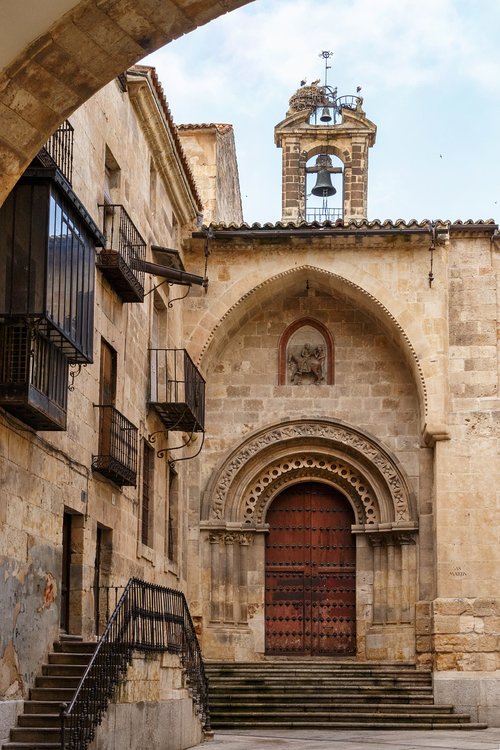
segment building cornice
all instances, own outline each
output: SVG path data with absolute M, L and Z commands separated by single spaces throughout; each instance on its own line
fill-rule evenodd
M 201 201 L 179 138 L 169 112 L 162 93 L 160 98 L 151 69 L 140 67 L 128 70 L 127 75 L 129 95 L 155 159 L 156 167 L 170 197 L 175 214 L 182 225 L 192 223 L 202 211 Z

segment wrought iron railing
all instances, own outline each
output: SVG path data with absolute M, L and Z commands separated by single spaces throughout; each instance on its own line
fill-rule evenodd
M 151 375 L 150 400 L 168 429 L 173 430 L 200 432 L 204 431 L 205 399 L 205 381 L 185 349 L 150 349 Z
M 55 165 L 71 186 L 72 180 L 74 128 L 66 119 L 50 137 L 38 154 L 38 158 L 45 166 L 49 167 Z
M 343 218 L 343 209 L 339 208 L 319 207 L 306 208 L 306 222 L 313 222 L 336 221 Z
M 149 653 L 171 652 L 179 655 L 193 701 L 206 731 L 210 731 L 210 722 L 208 702 L 208 685 L 198 640 L 184 594 L 179 591 L 131 578 L 110 619 L 70 704 L 61 706 L 61 750 L 85 750 L 94 737 L 95 733 L 120 682 L 124 679 L 134 651 Z
M 68 361 L 62 352 L 35 326 L 30 326 L 22 322 L 0 324 L 0 405 L 37 429 L 65 429 L 67 405 L 68 377 Z
M 146 243 L 122 204 L 104 204 L 99 207 L 103 212 L 103 228 L 106 239 L 106 247 L 97 255 L 97 266 L 108 276 L 119 293 L 125 294 L 124 301 L 142 301 L 144 290 L 144 271 L 138 261 L 144 261 L 146 256 Z M 131 287 L 127 290 L 127 285 Z M 137 299 L 132 298 L 136 295 Z
M 94 406 L 100 409 L 99 440 L 98 454 L 93 456 L 92 469 L 113 480 L 118 484 L 135 486 L 137 473 L 138 429 L 122 414 L 112 405 L 95 404 Z

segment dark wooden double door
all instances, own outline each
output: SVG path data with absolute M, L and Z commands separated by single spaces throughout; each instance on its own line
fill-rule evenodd
M 273 501 L 266 518 L 270 528 L 266 541 L 265 591 L 266 653 L 280 655 L 350 655 L 356 652 L 355 625 L 355 539 L 350 529 L 355 520 L 351 506 L 342 494 L 328 486 L 312 482 L 295 485 L 282 493 Z

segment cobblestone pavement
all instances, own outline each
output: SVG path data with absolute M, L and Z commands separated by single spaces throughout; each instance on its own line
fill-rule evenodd
M 457 731 L 438 730 L 432 731 L 383 731 L 357 730 L 265 730 L 217 731 L 214 740 L 207 746 L 207 750 L 329 750 L 425 750 L 500 750 L 500 728 L 492 728 L 487 730 Z

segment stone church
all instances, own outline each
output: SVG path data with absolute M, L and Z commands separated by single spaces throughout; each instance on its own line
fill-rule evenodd
M 303 86 L 291 98 L 286 117 L 274 129 L 283 158 L 281 222 L 261 225 L 243 223 L 232 127 L 220 124 L 175 126 L 155 70 L 138 65 L 117 78 L 74 113 L 40 151 L 1 208 L 0 339 L 1 600 L 0 657 L 0 742 L 6 740 L 34 686 L 39 686 L 54 639 L 99 642 L 111 611 L 131 578 L 143 580 L 145 592 L 168 586 L 186 597 L 205 660 L 235 663 L 340 658 L 355 662 L 410 663 L 434 673 L 434 698 L 468 712 L 473 720 L 500 726 L 500 647 L 498 453 L 498 226 L 491 221 L 368 221 L 368 157 L 377 135 L 359 96 L 340 96 L 328 86 Z M 182 678 L 179 653 L 135 659 L 133 673 L 100 736 L 114 736 L 113 722 L 134 728 L 135 738 L 117 737 L 129 747 L 153 746 L 151 726 L 187 746 L 203 738 L 203 726 Z
M 358 660 L 409 661 L 433 669 L 435 698 L 470 711 L 474 719 L 500 724 L 500 621 L 498 315 L 499 232 L 494 221 L 368 221 L 367 195 L 369 150 L 375 144 L 376 126 L 367 118 L 360 96 L 340 96 L 326 86 L 303 86 L 292 96 L 286 116 L 275 128 L 275 145 L 282 150 L 282 220 L 274 224 L 216 224 L 195 231 L 185 253 L 186 265 L 195 267 L 208 255 L 209 289 L 195 289 L 186 301 L 184 339 L 207 382 L 206 440 L 202 454 L 189 465 L 190 520 L 189 595 L 207 659 L 247 661 L 340 655 Z

